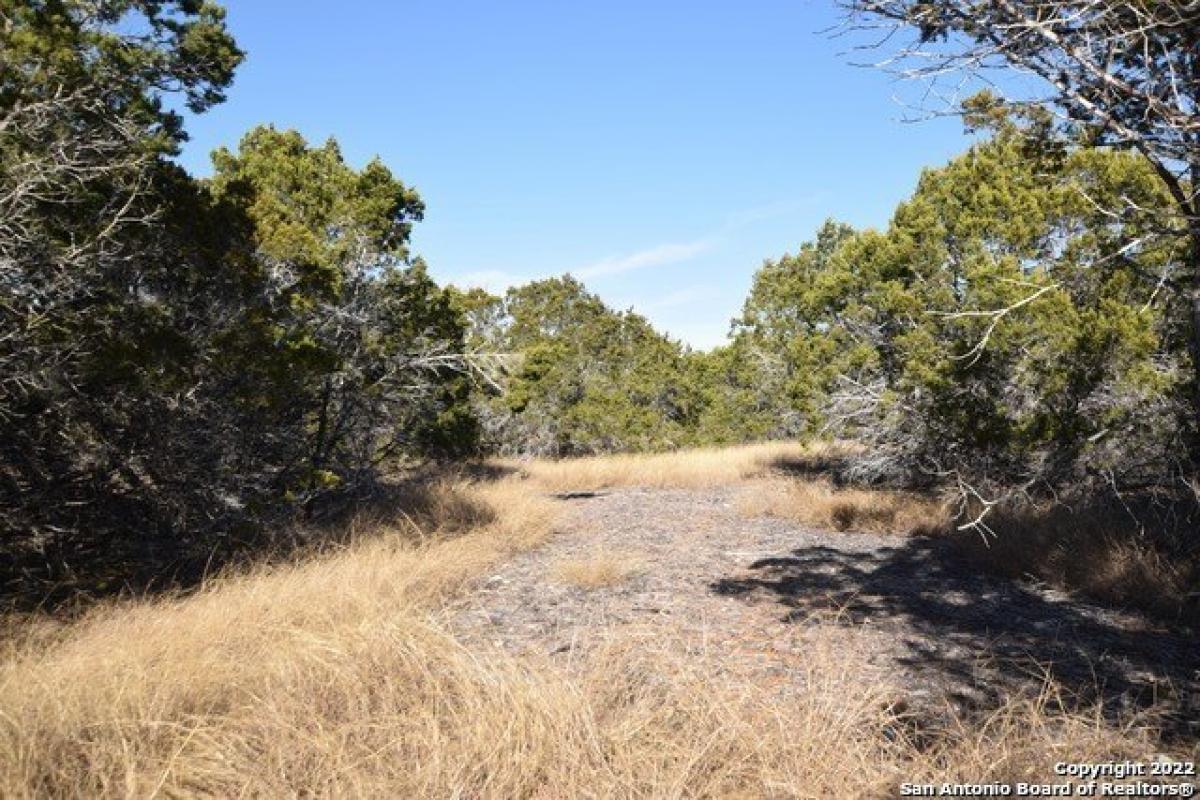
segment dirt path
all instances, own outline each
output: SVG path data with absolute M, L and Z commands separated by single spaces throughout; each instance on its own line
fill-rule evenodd
M 561 532 L 545 546 L 501 566 L 457 611 L 456 624 L 469 635 L 515 652 L 543 655 L 569 666 L 614 639 L 683 647 L 690 655 L 711 660 L 716 670 L 787 685 L 803 681 L 805 660 L 817 645 L 851 651 L 865 679 L 887 681 L 913 700 L 947 698 L 965 707 L 986 707 L 1005 692 L 1038 690 L 1046 673 L 1081 699 L 1102 699 L 1110 709 L 1156 704 L 1174 709 L 1178 726 L 1191 727 L 1200 716 L 1200 645 L 1186 633 L 1153 625 L 1138 616 L 1102 609 L 1049 590 L 980 575 L 956 557 L 947 543 L 926 539 L 810 530 L 784 520 L 744 517 L 736 510 L 736 487 L 711 490 L 620 489 L 568 499 Z M 638 573 L 610 587 L 587 589 L 572 585 L 558 574 L 563 563 L 614 559 L 640 562 Z

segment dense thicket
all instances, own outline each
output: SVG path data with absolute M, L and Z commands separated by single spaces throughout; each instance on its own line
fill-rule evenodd
M 745 379 L 748 386 L 783 380 L 789 405 L 810 429 L 839 431 L 868 445 L 855 469 L 862 478 L 955 483 L 978 501 L 1021 493 L 1049 493 L 1103 486 L 1119 489 L 1182 486 L 1194 471 L 1184 444 L 1197 434 L 1190 406 L 1189 309 L 1185 298 L 1163 287 L 1188 254 L 1183 239 L 1158 233 L 1183 224 L 1151 166 L 1134 155 L 1064 143 L 1049 148 L 1040 115 L 1020 125 L 999 112 L 985 95 L 972 103 L 969 122 L 994 129 L 992 135 L 943 168 L 925 171 L 913 196 L 898 208 L 887 230 L 855 232 L 832 222 L 820 231 L 816 242 L 760 271 L 730 349 L 757 352 L 760 377 Z M 1150 213 L 1121 218 L 1107 211 L 1118 201 L 1134 204 Z
M 1200 416 L 1200 135 L 1200 1 L 1151 2 L 1120 0 L 1040 0 L 1034 4 L 1003 0 L 844 0 L 850 26 L 871 28 L 874 45 L 891 51 L 885 61 L 907 77 L 921 77 L 934 83 L 946 75 L 961 83 L 1001 66 L 1037 80 L 1011 84 L 1017 92 L 992 96 L 992 103 L 1012 109 L 1035 108 L 1056 114 L 1062 125 L 1043 125 L 1040 140 L 1045 147 L 1064 130 L 1079 133 L 1090 147 L 1102 147 L 1134 154 L 1154 176 L 1166 203 L 1145 207 L 1135 197 L 1113 196 L 1097 198 L 1098 208 L 1113 222 L 1138 228 L 1145 237 L 1175 239 L 1183 251 L 1157 279 L 1161 290 L 1189 306 L 1186 334 L 1190 353 L 1192 426 Z M 1181 441 L 1193 461 L 1200 461 L 1200 439 Z M 1124 244 L 1136 248 L 1144 239 L 1128 238 Z M 1160 208 L 1166 220 L 1157 222 Z
M 376 160 L 359 169 L 345 163 L 335 141 L 314 147 L 295 132 L 256 127 L 234 149 L 215 152 L 211 179 L 194 180 L 170 160 L 186 137 L 174 103 L 199 113 L 220 101 L 242 57 L 216 4 L 194 0 L 0 0 L 0 509 L 0 531 L 9 577 L 34 564 L 46 577 L 64 577 L 91 552 L 114 558 L 126 542 L 160 550 L 208 549 L 259 535 L 279 520 L 371 484 L 382 463 L 487 452 L 561 456 L 823 435 L 850 437 L 865 444 L 851 474 L 866 480 L 957 486 L 977 514 L 1010 497 L 1096 490 L 1195 491 L 1198 445 L 1195 299 L 1183 287 L 1196 273 L 1194 187 L 1184 172 L 1163 173 L 1164 151 L 1124 152 L 1092 124 L 1066 123 L 980 95 L 965 107 L 968 124 L 987 135 L 948 166 L 927 171 L 883 231 L 861 231 L 830 221 L 794 254 L 763 264 L 726 347 L 699 354 L 656 332 L 642 315 L 610 308 L 569 275 L 513 288 L 503 296 L 441 289 L 407 248 L 411 227 L 424 213 L 420 197 Z
M 488 446 L 500 452 L 557 456 L 678 447 L 692 442 L 697 401 L 681 345 L 656 332 L 644 318 L 631 311 L 614 311 L 570 276 L 533 282 L 510 290 L 501 299 L 475 291 L 461 300 L 471 321 L 475 350 L 506 356 L 507 375 L 501 392 L 481 397 L 476 407 Z
M 180 117 L 168 104 L 180 101 L 197 114 L 220 100 L 242 56 L 224 26 L 222 9 L 210 3 L 96 0 L 0 0 L 0 505 L 0 534 L 11 566 L 33 563 L 53 576 L 68 574 L 88 550 L 116 558 L 124 541 L 168 550 L 193 541 L 205 546 L 252 534 L 280 515 L 369 480 L 377 463 L 390 455 L 454 452 L 474 439 L 461 363 L 463 327 L 447 296 L 406 253 L 410 225 L 423 213 L 420 199 L 377 161 L 358 171 L 345 164 L 334 142 L 311 148 L 299 135 L 261 128 L 247 134 L 237 152 L 218 152 L 211 181 L 197 182 L 169 161 L 184 138 Z
M 755 276 L 741 315 L 732 322 L 731 344 L 693 358 L 704 396 L 698 434 L 703 441 L 726 443 L 820 435 L 824 423 L 819 410 L 833 380 L 848 366 L 847 359 L 853 359 L 853 344 L 840 329 L 830 327 L 830 317 L 851 289 L 831 270 L 830 259 L 855 232 L 847 225 L 828 221 L 818 232 L 815 241 L 804 243 L 795 255 L 786 255 L 776 261 L 767 261 Z

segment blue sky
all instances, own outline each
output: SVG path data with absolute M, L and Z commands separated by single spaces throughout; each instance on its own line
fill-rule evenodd
M 188 123 L 192 138 L 181 159 L 195 174 L 209 174 L 208 153 L 261 122 L 298 129 L 313 142 L 336 136 L 348 160 L 359 165 L 376 153 L 425 199 L 428 214 L 414 233 L 414 247 L 441 281 L 492 288 L 570 271 L 616 308 L 635 308 L 671 335 L 701 349 L 721 343 L 761 261 L 794 250 L 830 215 L 860 226 L 885 224 L 895 204 L 911 191 L 923 166 L 940 164 L 969 144 L 955 119 L 903 122 L 920 90 L 873 69 L 850 66 L 852 41 L 820 32 L 839 21 L 833 2 L 744 0 L 738 3 L 609 0 L 605 3 L 430 0 L 225 0 L 231 28 L 248 55 L 225 104 Z

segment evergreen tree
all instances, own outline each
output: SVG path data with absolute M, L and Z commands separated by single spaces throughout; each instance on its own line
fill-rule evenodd
M 171 95 L 198 114 L 220 100 L 242 56 L 224 25 L 222 8 L 209 2 L 139 2 L 124 0 L 0 0 L 0 327 L 0 503 L 6 510 L 0 521 L 6 544 L 33 543 L 44 549 L 94 527 L 94 543 L 114 518 L 154 533 L 179 516 L 175 500 L 147 503 L 149 494 L 179 496 L 178 481 L 145 453 L 162 446 L 156 424 L 186 391 L 191 342 L 177 314 L 196 285 L 188 266 L 205 244 L 188 235 L 195 251 L 170 240 L 188 209 L 207 212 L 206 201 L 167 158 L 184 138 L 179 114 L 167 107 Z M 47 552 L 47 563 L 61 560 Z
M 852 233 L 827 226 L 816 244 L 760 272 L 741 324 L 802 373 L 794 397 L 816 399 L 825 420 L 868 444 L 856 468 L 863 478 L 954 482 L 979 499 L 1101 485 L 1128 487 L 1171 484 L 1182 465 L 1178 443 L 1188 427 L 1187 306 L 1134 274 L 1169 275 L 1186 255 L 1178 240 L 1157 237 L 1150 225 L 1172 225 L 1170 198 L 1146 163 L 1131 155 L 1076 146 L 1045 147 L 1045 118 L 1037 114 L 1022 123 L 1001 113 L 983 97 L 971 109 L 971 124 L 992 129 L 994 135 L 941 169 L 925 171 L 913 196 L 899 207 L 886 231 Z M 1106 202 L 1117 197 L 1160 214 L 1116 221 L 1106 211 Z
M 502 451 L 557 455 L 662 449 L 682 445 L 689 441 L 697 400 L 688 375 L 681 346 L 656 332 L 644 318 L 630 311 L 612 311 L 571 276 L 538 281 L 510 290 L 504 298 L 473 306 L 477 339 L 499 352 L 517 355 L 504 394 L 485 400 L 480 415 L 494 447 Z
M 200 551 L 260 532 L 295 508 L 370 482 L 381 460 L 458 454 L 473 447 L 475 432 L 463 359 L 464 323 L 448 296 L 407 253 L 408 232 L 424 211 L 418 196 L 375 160 L 359 170 L 345 164 L 335 142 L 312 148 L 297 134 L 264 127 L 249 132 L 236 152 L 218 151 L 212 180 L 198 183 L 169 160 L 184 137 L 179 115 L 168 108 L 167 95 L 175 92 L 196 113 L 221 100 L 241 55 L 224 29 L 222 9 L 208 2 L 26 1 L 0 0 L 0 354 L 0 528 L 10 567 L 31 564 L 52 579 L 93 558 L 120 560 L 130 547 L 173 558 L 194 544 Z

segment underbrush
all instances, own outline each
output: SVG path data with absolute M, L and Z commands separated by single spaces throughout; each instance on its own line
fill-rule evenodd
M 862 448 L 847 442 L 810 443 L 777 442 L 720 449 L 702 449 L 660 454 L 633 454 L 558 460 L 492 461 L 493 468 L 521 475 L 544 491 L 555 493 L 585 492 L 624 486 L 698 489 L 738 485 L 738 511 L 749 516 L 773 516 L 833 530 L 949 538 L 980 569 L 1014 578 L 1034 580 L 1114 606 L 1134 608 L 1164 618 L 1200 625 L 1200 513 L 1193 503 L 1156 504 L 1140 498 L 1125 501 L 1029 504 L 994 510 L 986 519 L 990 531 L 960 530 L 953 504 L 935 494 L 848 485 L 842 478 L 848 461 Z
M 962 553 L 983 569 L 1017 579 L 1030 579 L 1084 596 L 1107 605 L 1134 608 L 1160 618 L 1200 625 L 1200 511 L 1192 502 L 1156 503 L 1146 498 L 1119 500 L 1093 500 L 1070 506 L 1063 503 L 1028 504 L 997 510 L 986 518 L 988 530 L 955 530 L 949 533 Z
M 490 566 L 511 553 L 534 546 L 551 532 L 554 504 L 510 480 L 491 484 L 440 483 L 426 489 L 410 510 L 388 522 L 361 517 L 349 522 L 342 542 L 285 563 L 261 565 L 245 573 L 209 579 L 195 592 L 97 604 L 73 622 L 26 616 L 10 620 L 0 673 L 0 796 L 127 796 L 262 793 L 293 794 L 302 787 L 336 784 L 335 752 L 366 756 L 352 745 L 362 730 L 381 723 L 379 697 L 397 698 L 417 687 L 414 668 L 452 644 L 428 631 L 426 616 Z
M 1113 607 L 1135 609 L 1160 619 L 1200 626 L 1200 512 L 1191 501 L 1161 504 L 1144 499 L 1108 500 L 1086 499 L 1072 506 L 1063 502 L 1029 503 L 995 508 L 986 518 L 986 527 L 963 527 L 964 522 L 977 516 L 974 512 L 955 518 L 952 503 L 925 494 L 838 486 L 826 477 L 775 478 L 748 484 L 738 496 L 738 510 L 749 516 L 774 516 L 837 531 L 948 538 L 971 565 L 987 572 L 1021 580 L 1032 580 Z
M 84 532 L 70 536 L 77 546 L 18 550 L 0 542 L 0 613 L 52 611 L 59 617 L 75 615 L 108 600 L 194 590 L 217 575 L 240 574 L 266 564 L 286 564 L 320 552 L 345 546 L 364 531 L 372 534 L 385 528 L 391 536 L 421 540 L 432 530 L 443 537 L 492 523 L 495 509 L 484 499 L 488 492 L 506 491 L 493 481 L 480 481 L 460 467 L 401 471 L 358 495 L 343 497 L 316 510 L 306 519 L 282 520 L 269 530 L 232 528 L 221 535 L 196 538 L 130 531 L 120 536 L 94 537 Z M 514 486 L 507 490 L 515 497 L 526 493 Z
M 73 621 L 27 617 L 15 622 L 0 651 L 0 797 L 290 796 L 711 798 L 720 797 L 891 797 L 904 782 L 1061 782 L 1052 769 L 1057 761 L 1147 760 L 1160 753 L 1195 759 L 1196 747 L 1163 744 L 1150 717 L 1111 718 L 1060 702 L 1051 686 L 1040 697 L 1015 697 L 983 713 L 909 709 L 903 690 L 867 676 L 851 651 L 816 631 L 797 668 L 803 673 L 786 686 L 730 674 L 684 646 L 617 637 L 570 670 L 458 638 L 445 620 L 457 596 L 506 556 L 541 543 L 553 528 L 556 507 L 540 482 L 510 476 L 487 481 L 443 480 L 345 522 L 345 535 L 300 557 L 206 580 L 196 591 L 98 604 Z M 725 473 L 746 477 L 771 466 L 770 448 L 739 451 Z M 710 454 L 668 473 L 689 481 L 714 480 Z M 893 512 L 870 512 L 862 520 L 890 519 L 892 526 L 926 508 L 897 502 Z M 557 489 L 575 488 L 560 465 L 550 465 L 546 479 Z M 641 475 L 606 467 L 590 476 Z M 811 496 L 833 509 L 826 486 Z

